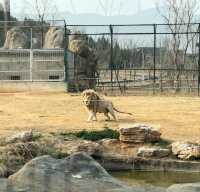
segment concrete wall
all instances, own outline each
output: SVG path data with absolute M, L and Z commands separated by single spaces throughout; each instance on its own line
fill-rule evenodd
M 65 92 L 67 89 L 67 83 L 63 82 L 27 82 L 11 81 L 13 82 L 0 81 L 0 92 L 16 92 L 33 91 L 39 91 L 56 92 Z

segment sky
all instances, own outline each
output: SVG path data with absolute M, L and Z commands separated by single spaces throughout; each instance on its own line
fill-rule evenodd
M 74 14 L 89 13 L 93 13 L 112 16 L 113 15 L 121 15 L 119 14 L 125 15 L 134 14 L 138 12 L 140 9 L 140 11 L 152 8 L 154 8 L 157 2 L 164 1 L 162 0 L 37 0 L 40 1 L 48 2 L 47 4 L 52 7 L 51 8 L 53 12 L 54 11 L 58 13 L 67 11 L 72 13 Z M 13 15 L 20 14 L 26 14 L 30 13 L 34 14 L 32 8 L 35 1 L 36 0 L 10 0 L 11 4 L 11 11 Z M 4 0 L 0 0 L 1 3 Z

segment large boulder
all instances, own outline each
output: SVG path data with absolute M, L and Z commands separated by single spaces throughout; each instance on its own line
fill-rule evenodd
M 24 166 L 20 171 L 13 175 L 6 181 L 4 181 L 4 188 L 10 188 L 5 192 L 48 192 L 99 192 L 145 192 L 146 190 L 141 187 L 131 187 L 127 186 L 121 182 L 113 178 L 95 161 L 90 157 L 83 153 L 79 153 L 72 155 L 65 159 L 55 159 L 49 156 L 45 156 L 37 158 L 31 161 Z M 8 181 L 8 187 L 5 186 Z M 152 189 L 152 191 L 157 191 L 156 189 Z
M 10 29 L 7 33 L 5 42 L 3 48 L 6 49 L 21 49 L 30 48 L 30 42 L 27 36 L 27 34 L 18 27 L 13 27 L 15 28 Z
M 184 160 L 193 159 L 200 159 L 200 144 L 196 143 L 184 142 L 175 142 L 171 144 L 172 148 L 172 153 L 178 157 L 179 158 Z
M 69 43 L 68 48 L 72 53 L 74 53 L 76 61 L 77 62 L 75 68 L 76 74 L 74 82 L 73 80 L 71 86 L 69 81 L 69 86 L 75 87 L 76 91 L 82 91 L 88 88 L 94 88 L 96 83 L 95 77 L 95 73 L 97 70 L 97 57 L 94 50 L 89 45 L 87 40 L 84 35 L 81 35 L 80 32 L 75 32 L 70 35 Z M 71 66 L 72 69 L 75 66 Z
M 96 57 L 95 59 L 95 55 L 93 49 L 89 47 L 88 43 L 86 42 L 88 41 L 82 40 L 72 40 L 71 42 L 70 40 L 69 46 L 69 50 L 84 58 L 89 59 L 90 62 L 88 63 L 91 65 L 93 65 L 95 61 Z
M 167 192 L 199 192 L 200 190 L 200 183 L 190 183 L 186 184 L 175 184 L 171 186 L 167 189 Z
M 64 46 L 64 30 L 60 28 L 56 27 L 50 27 L 48 31 L 45 36 L 45 40 L 44 47 L 46 49 L 53 49 L 57 48 L 57 49 L 65 47 Z

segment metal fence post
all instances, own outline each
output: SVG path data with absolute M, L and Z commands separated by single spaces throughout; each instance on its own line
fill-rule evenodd
M 198 96 L 200 96 L 200 24 L 199 22 L 198 29 L 199 38 L 198 47 L 198 56 L 199 54 L 198 63 Z
M 33 81 L 33 50 L 31 47 L 30 52 L 30 81 Z
M 42 35 L 41 39 L 42 49 L 44 45 L 44 25 L 43 27 L 44 21 L 42 17 L 41 24 L 42 22 L 41 27 L 41 37 Z
M 34 29 L 30 28 L 30 38 L 31 36 L 30 45 L 30 49 L 33 49 L 33 30 Z
M 153 94 L 155 94 L 156 79 L 156 39 L 157 41 L 156 36 L 157 30 L 156 32 L 157 26 L 156 24 L 153 25 L 154 31 L 154 45 L 153 60 Z
M 67 50 L 68 46 L 68 41 L 67 26 L 65 22 L 64 29 L 64 66 L 65 72 L 64 70 L 65 75 L 64 73 L 65 78 L 64 79 L 66 83 L 68 79 L 68 54 Z
M 112 91 L 113 89 L 113 26 L 112 25 L 108 26 L 110 27 L 110 42 L 111 40 L 110 45 L 110 63 L 111 77 L 111 81 Z
M 33 43 L 32 39 L 33 35 L 33 31 L 31 27 L 30 32 L 31 39 L 30 42 L 30 81 L 33 81 L 33 45 L 32 47 Z

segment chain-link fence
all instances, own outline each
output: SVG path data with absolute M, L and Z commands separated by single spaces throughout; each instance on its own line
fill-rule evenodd
M 81 35 L 86 37 L 89 46 L 95 51 L 98 62 L 97 79 L 97 88 L 99 89 L 116 90 L 121 92 L 134 93 L 146 91 L 151 93 L 162 92 L 176 92 L 199 93 L 200 72 L 199 53 L 199 23 L 182 24 L 163 24 L 111 25 L 71 25 L 66 27 L 72 31 L 80 31 L 76 35 Z M 68 34 L 70 39 L 71 34 Z

